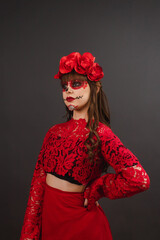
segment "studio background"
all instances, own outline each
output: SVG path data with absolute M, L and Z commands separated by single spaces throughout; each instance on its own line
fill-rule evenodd
M 54 124 L 64 122 L 65 106 L 63 102 L 59 79 L 52 78 L 58 71 L 59 62 L 61 57 L 77 51 L 81 53 L 91 52 L 105 72 L 102 81 L 103 90 L 108 98 L 111 114 L 111 127 L 124 144 L 128 148 L 136 155 L 149 176 L 151 181 L 150 189 L 144 192 L 128 198 L 112 200 L 105 198 L 98 200 L 104 210 L 109 222 L 114 240 L 147 240 L 159 238 L 160 218 L 160 182 L 159 178 L 160 156 L 159 148 L 160 96 L 160 52 L 160 1 L 126 0 L 122 1 L 114 0 L 48 1 L 28 0 L 6 1 L 2 0 L 1 5 L 1 31 L 0 50 L 1 71 L 0 75 L 1 81 L 1 174 L 1 239 L 19 240 L 29 194 L 32 176 L 39 152 L 46 132 Z

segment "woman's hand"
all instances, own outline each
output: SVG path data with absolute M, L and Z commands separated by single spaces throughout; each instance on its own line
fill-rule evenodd
M 100 178 L 95 179 L 91 182 L 86 187 L 84 191 L 84 207 L 88 208 L 87 209 L 87 210 L 91 210 L 95 205 L 95 203 L 98 207 L 99 205 L 98 200 L 102 197 L 103 197 L 104 193 L 103 195 L 103 180 L 100 176 Z
M 84 205 L 84 207 L 87 207 L 88 205 L 88 200 L 89 199 L 85 198 Z M 97 200 L 95 203 L 98 207 L 99 205 L 98 201 Z

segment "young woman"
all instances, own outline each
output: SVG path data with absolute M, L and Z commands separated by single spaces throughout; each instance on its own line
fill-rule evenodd
M 61 58 L 59 68 L 59 72 L 54 77 L 60 80 L 63 98 L 65 104 L 67 121 L 50 127 L 46 134 L 40 151 L 32 178 L 30 192 L 20 239 L 23 240 L 76 240 L 112 240 L 111 230 L 106 216 L 98 201 L 102 197 L 113 199 L 129 197 L 148 189 L 150 185 L 150 181 L 149 177 L 135 155 L 128 149 L 123 144 L 111 129 L 109 108 L 107 98 L 102 89 L 101 80 L 104 74 L 102 69 L 95 61 L 95 57 L 90 53 L 81 54 L 77 52 L 74 52 Z M 116 173 L 107 173 L 107 169 L 110 164 L 114 169 Z

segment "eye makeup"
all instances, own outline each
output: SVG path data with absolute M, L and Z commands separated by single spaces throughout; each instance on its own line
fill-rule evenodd
M 87 84 L 88 82 L 83 80 L 77 79 L 74 80 L 66 81 L 61 82 L 61 86 L 63 91 L 66 91 L 68 88 L 68 84 L 69 84 L 71 88 L 75 90 L 78 89 L 83 88 L 84 90 L 87 86 Z

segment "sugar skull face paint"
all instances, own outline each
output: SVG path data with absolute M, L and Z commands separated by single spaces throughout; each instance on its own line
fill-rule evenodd
M 63 98 L 65 104 L 69 109 L 71 111 L 75 110 L 79 110 L 85 107 L 87 104 L 89 100 L 90 94 L 90 87 L 87 81 L 80 79 L 71 79 L 73 80 L 65 81 L 61 81 L 62 92 Z
M 72 79 L 74 80 L 66 81 L 61 82 L 62 91 L 67 91 L 68 87 L 68 85 L 73 89 L 78 89 L 82 88 L 84 89 L 86 88 L 88 83 L 86 83 L 88 82 L 83 80 L 77 79 Z

